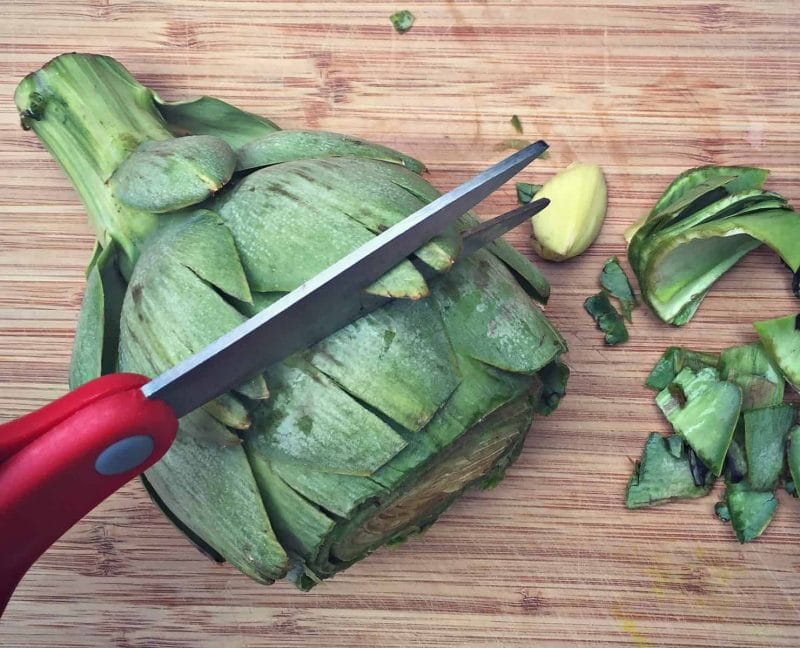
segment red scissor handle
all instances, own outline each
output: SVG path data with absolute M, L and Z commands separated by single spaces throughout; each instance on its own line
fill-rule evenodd
M 170 407 L 161 401 L 147 399 L 139 389 L 148 379 L 135 374 L 111 374 L 92 381 L 37 411 L 0 426 L 0 615 L 4 609 L 20 579 L 41 554 L 65 532 L 104 499 L 159 460 L 172 444 L 179 423 Z

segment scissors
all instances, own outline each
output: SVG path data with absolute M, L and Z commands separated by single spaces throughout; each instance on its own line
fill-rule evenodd
M 364 289 L 438 234 L 547 150 L 547 144 L 539 140 L 515 153 L 403 219 L 203 349 L 153 379 L 136 374 L 114 372 L 87 383 L 38 410 L 0 426 L 0 615 L 24 574 L 51 544 L 103 500 L 158 461 L 174 441 L 179 418 L 217 397 L 292 354 L 310 346 L 392 299 L 367 295 Z M 545 208 L 550 201 L 542 198 L 464 231 L 462 255 L 470 254 Z

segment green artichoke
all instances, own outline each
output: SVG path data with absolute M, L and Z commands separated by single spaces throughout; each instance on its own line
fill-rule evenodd
M 494 485 L 519 452 L 535 414 L 551 412 L 564 392 L 568 371 L 560 360 L 566 344 L 531 298 L 546 302 L 548 283 L 527 260 L 501 240 L 460 260 L 461 232 L 477 221 L 470 213 L 373 284 L 368 291 L 395 300 L 183 418 L 175 445 L 144 477 L 145 486 L 164 513 L 201 549 L 265 584 L 288 575 L 302 588 L 310 587 L 382 546 L 424 529 L 467 487 Z M 276 124 L 209 97 L 178 103 L 165 103 L 111 58 L 68 53 L 22 80 L 15 97 L 25 128 L 33 130 L 65 170 L 86 205 L 98 244 L 89 266 L 71 366 L 72 387 L 107 372 L 130 371 L 154 376 L 195 352 L 440 194 L 420 176 L 424 165 L 396 151 L 357 139 L 332 133 L 279 130 Z M 420 264 L 436 271 L 436 278 L 427 283 L 418 269 Z

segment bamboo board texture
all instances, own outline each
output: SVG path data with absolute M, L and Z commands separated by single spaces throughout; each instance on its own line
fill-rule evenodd
M 156 512 L 138 483 L 131 484 L 87 516 L 48 551 L 23 580 L 0 626 L 3 646 L 530 646 L 535 645 L 800 646 L 800 505 L 782 493 L 775 521 L 761 541 L 741 547 L 712 513 L 714 497 L 631 513 L 622 506 L 623 487 L 648 432 L 666 429 L 642 380 L 657 357 L 671 343 L 712 350 L 755 339 L 750 322 L 796 311 L 787 272 L 772 253 L 756 250 L 716 285 L 688 327 L 670 329 L 639 308 L 628 345 L 608 349 L 582 308 L 608 255 L 624 255 L 623 229 L 651 206 L 667 182 L 684 168 L 709 163 L 754 164 L 772 169 L 769 186 L 800 202 L 800 11 L 790 0 L 721 2 L 643 1 L 258 2 L 245 0 L 184 2 L 93 0 L 38 2 L 5 0 L 0 33 L 0 418 L 16 417 L 64 393 L 68 358 L 92 241 L 82 208 L 66 179 L 32 134 L 20 130 L 11 95 L 18 80 L 57 53 L 75 50 L 112 54 L 168 99 L 211 93 L 289 127 L 342 131 L 398 147 L 427 162 L 433 184 L 448 189 L 504 155 L 504 141 L 518 138 L 508 119 L 519 114 L 528 139 L 543 137 L 552 145 L 550 158 L 537 162 L 519 178 L 538 183 L 575 159 L 600 163 L 607 174 L 610 199 L 607 222 L 596 244 L 577 261 L 541 265 L 554 286 L 547 312 L 569 342 L 570 393 L 556 413 L 537 422 L 522 455 L 500 488 L 467 495 L 421 538 L 376 554 L 307 595 L 284 583 L 266 589 L 202 557 Z M 418 21 L 406 36 L 393 33 L 388 15 L 401 8 L 411 9 Z M 485 217 L 515 204 L 511 185 L 479 208 Z M 528 255 L 529 225 L 508 238 Z

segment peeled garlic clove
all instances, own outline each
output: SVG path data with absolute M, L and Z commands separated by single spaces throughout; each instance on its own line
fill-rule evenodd
M 550 198 L 550 204 L 533 219 L 532 245 L 535 252 L 544 259 L 562 261 L 578 255 L 585 251 L 598 236 L 607 210 L 607 188 L 602 170 L 599 166 L 575 162 L 548 181 L 536 195 L 535 199 Z

